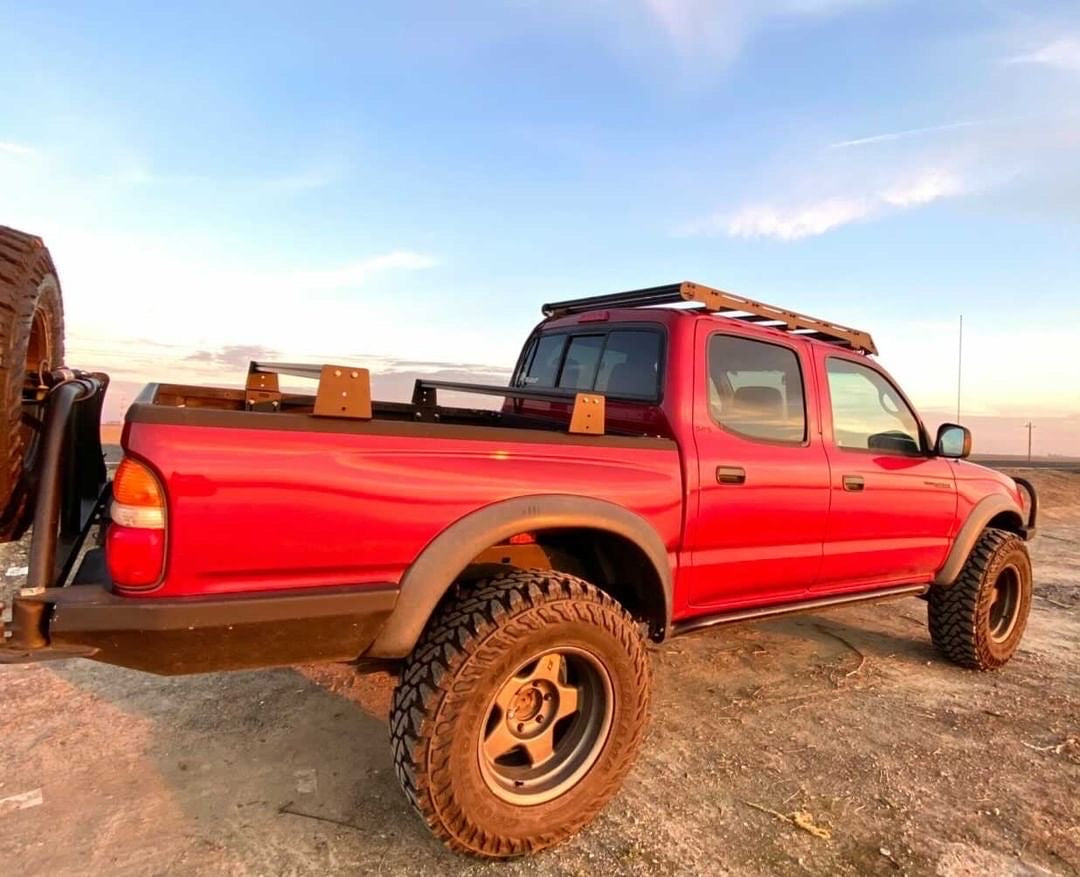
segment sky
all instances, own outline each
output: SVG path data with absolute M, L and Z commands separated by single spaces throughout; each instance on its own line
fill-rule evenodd
M 376 370 L 375 391 L 400 396 L 419 372 L 504 380 L 544 301 L 689 279 L 870 331 L 891 371 L 931 425 L 956 416 L 958 322 L 963 313 L 962 419 L 974 426 L 977 451 L 1023 453 L 1031 419 L 1035 453 L 1080 454 L 1080 3 L 1033 0 L 492 0 L 488 2 L 29 3 L 0 1 L 4 49 L 0 59 L 0 223 L 43 235 L 56 261 L 65 299 L 69 364 L 113 374 L 110 417 L 149 379 L 240 384 L 249 358 L 360 363 Z

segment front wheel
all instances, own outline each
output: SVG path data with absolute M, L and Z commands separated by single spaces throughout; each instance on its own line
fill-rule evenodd
M 507 857 L 536 852 L 570 837 L 590 821 L 617 791 L 637 756 L 647 719 L 651 675 L 642 634 L 628 613 L 614 600 L 584 580 L 554 572 L 527 569 L 482 582 L 450 602 L 436 615 L 405 665 L 393 699 L 390 724 L 396 771 L 405 793 L 433 832 L 453 849 L 486 857 Z
M 1017 650 L 1026 627 L 1032 599 L 1032 570 L 1026 545 L 1017 535 L 1006 531 L 988 527 L 981 535 L 956 581 L 950 586 L 932 587 L 928 596 L 928 622 L 933 643 L 948 659 L 962 666 L 980 670 L 995 669 L 1005 664 Z

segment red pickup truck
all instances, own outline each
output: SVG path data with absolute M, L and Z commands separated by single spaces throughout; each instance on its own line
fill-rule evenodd
M 372 401 L 362 368 L 253 363 L 244 390 L 151 384 L 127 412 L 120 469 L 101 493 L 100 448 L 93 445 L 94 414 L 61 413 L 99 406 L 105 376 L 53 372 L 36 403 L 45 407 L 30 583 L 14 603 L 4 661 L 77 655 L 165 675 L 319 661 L 401 668 L 389 723 L 394 760 L 404 791 L 434 833 L 454 849 L 491 857 L 519 855 L 557 843 L 585 825 L 616 792 L 638 753 L 649 709 L 650 675 L 647 644 L 714 625 L 862 601 L 911 596 L 926 598 L 932 641 L 947 658 L 965 667 L 988 670 L 1004 664 L 1017 649 L 1031 604 L 1032 574 L 1025 542 L 1035 527 L 1036 497 L 1030 485 L 968 462 L 969 431 L 947 423 L 931 438 L 907 398 L 871 355 L 877 352 L 868 334 L 691 283 L 545 305 L 505 388 L 419 381 L 411 404 Z M 498 394 L 506 399 L 499 411 L 439 405 L 438 392 Z M 101 514 L 109 519 L 102 547 L 87 551 L 77 572 L 72 550 Z M 315 396 L 280 392 L 279 374 L 320 378 Z M 79 465 L 61 464 L 61 432 Z

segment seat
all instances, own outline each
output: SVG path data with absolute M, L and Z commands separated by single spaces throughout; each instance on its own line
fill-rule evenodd
M 630 359 L 611 368 L 606 384 L 602 392 L 612 395 L 626 395 L 641 396 L 650 393 L 655 385 L 655 365 L 650 359 Z
M 731 416 L 745 422 L 766 422 L 779 423 L 786 420 L 786 415 L 783 396 L 778 388 L 766 386 L 744 386 L 736 389 L 732 397 Z

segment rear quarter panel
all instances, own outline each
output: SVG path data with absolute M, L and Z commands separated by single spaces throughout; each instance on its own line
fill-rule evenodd
M 153 595 L 175 596 L 397 581 L 427 543 L 454 521 L 492 502 L 525 495 L 562 493 L 606 499 L 637 513 L 652 525 L 667 546 L 672 566 L 681 531 L 683 486 L 678 451 L 674 441 L 546 434 L 499 429 L 417 424 L 344 425 L 342 431 L 300 431 L 132 422 L 125 431 L 124 449 L 152 465 L 166 487 L 168 541 L 165 577 Z M 236 417 L 280 417 L 284 415 L 237 413 Z

